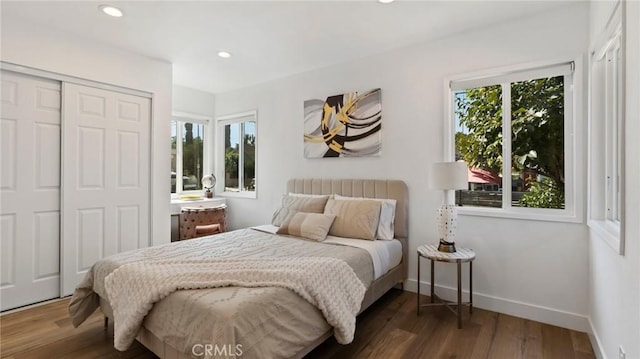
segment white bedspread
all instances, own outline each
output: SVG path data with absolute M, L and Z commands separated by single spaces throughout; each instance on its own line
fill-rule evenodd
M 322 243 L 344 245 L 359 248 L 366 250 L 370 255 L 373 263 L 374 271 L 374 279 L 377 279 L 399 264 L 402 259 L 402 243 L 396 239 L 390 240 L 374 240 L 376 241 L 340 237 L 332 236 L 328 236 Z M 268 224 L 259 226 L 251 227 L 254 229 L 265 232 L 275 234 L 279 227 Z

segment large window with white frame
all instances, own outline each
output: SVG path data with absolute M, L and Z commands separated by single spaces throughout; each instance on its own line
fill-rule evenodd
M 173 116 L 171 124 L 171 193 L 175 195 L 186 192 L 202 190 L 201 180 L 204 175 L 210 172 L 207 147 L 208 136 L 207 134 L 208 128 L 208 120 L 202 118 L 188 117 L 184 116 Z
M 468 176 L 468 188 L 457 192 L 455 199 L 462 213 L 553 220 L 575 220 L 573 154 L 573 80 L 574 64 L 571 62 L 505 72 L 498 72 L 480 77 L 463 78 L 450 81 L 451 123 L 453 159 L 466 161 L 469 167 Z
M 256 176 L 257 141 L 257 111 L 250 111 L 224 116 L 217 118 L 218 124 L 219 154 L 217 163 L 222 165 L 217 171 L 222 174 L 223 186 L 223 193 L 228 196 L 238 196 L 255 198 L 257 181 Z

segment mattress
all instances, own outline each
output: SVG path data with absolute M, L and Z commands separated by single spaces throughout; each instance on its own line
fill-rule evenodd
M 379 278 L 393 268 L 397 266 L 401 262 L 403 249 L 400 241 L 396 239 L 390 240 L 366 240 L 333 236 L 329 235 L 322 243 L 329 244 L 333 244 L 347 246 L 363 249 L 367 251 L 371 257 L 374 271 L 374 280 Z M 253 226 L 253 229 L 269 233 L 275 234 L 278 229 L 278 226 L 269 225 Z

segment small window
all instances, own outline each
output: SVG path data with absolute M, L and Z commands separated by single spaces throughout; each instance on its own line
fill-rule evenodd
M 622 195 L 621 186 L 622 153 L 623 135 L 622 131 L 623 113 L 623 72 L 621 51 L 621 34 L 617 33 L 612 40 L 603 57 L 600 61 L 604 61 L 605 73 L 605 114 L 604 118 L 606 123 L 605 138 L 606 148 L 605 153 L 606 191 L 606 219 L 614 222 L 619 226 L 621 211 Z
M 622 28 L 622 10 L 619 3 L 614 10 L 610 21 L 605 30 L 598 36 L 591 54 L 591 66 L 589 126 L 590 130 L 588 147 L 589 153 L 589 226 L 619 254 L 624 254 L 624 231 L 622 231 L 624 219 L 624 195 L 625 191 L 624 176 L 624 163 L 625 91 L 624 34 Z
M 512 212 L 523 213 L 545 213 L 540 210 L 555 210 L 557 214 L 567 212 L 569 191 L 572 187 L 572 173 L 566 170 L 571 168 L 572 153 L 571 138 L 567 133 L 573 122 L 571 113 L 572 103 L 572 63 L 451 82 L 452 116 L 454 132 L 453 145 L 455 160 L 465 160 L 469 165 L 467 190 L 457 191 L 455 200 L 458 205 L 469 208 L 487 208 L 500 209 L 502 213 Z
M 257 125 L 256 116 L 256 112 L 252 111 L 218 118 L 218 126 L 219 132 L 223 138 L 219 141 L 224 144 L 221 152 L 223 156 L 218 163 L 222 163 L 224 194 L 234 196 L 253 197 L 255 199 L 256 183 Z
M 188 122 L 187 119 L 174 117 L 171 124 L 171 194 L 178 194 L 182 192 L 191 191 L 202 190 L 201 180 L 204 173 L 208 173 L 206 157 L 208 157 L 204 150 L 207 139 L 206 132 L 208 127 L 206 123 L 198 122 Z

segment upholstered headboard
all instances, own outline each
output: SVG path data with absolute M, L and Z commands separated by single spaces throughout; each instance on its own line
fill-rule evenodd
M 394 222 L 396 238 L 408 238 L 408 218 L 407 214 L 408 202 L 408 190 L 406 185 L 403 181 L 397 180 L 375 180 L 353 179 L 323 179 L 311 178 L 309 179 L 290 179 L 287 183 L 287 192 L 311 194 L 319 194 L 328 195 L 335 194 L 354 197 L 381 198 L 395 199 L 397 202 L 396 207 L 395 224 Z

